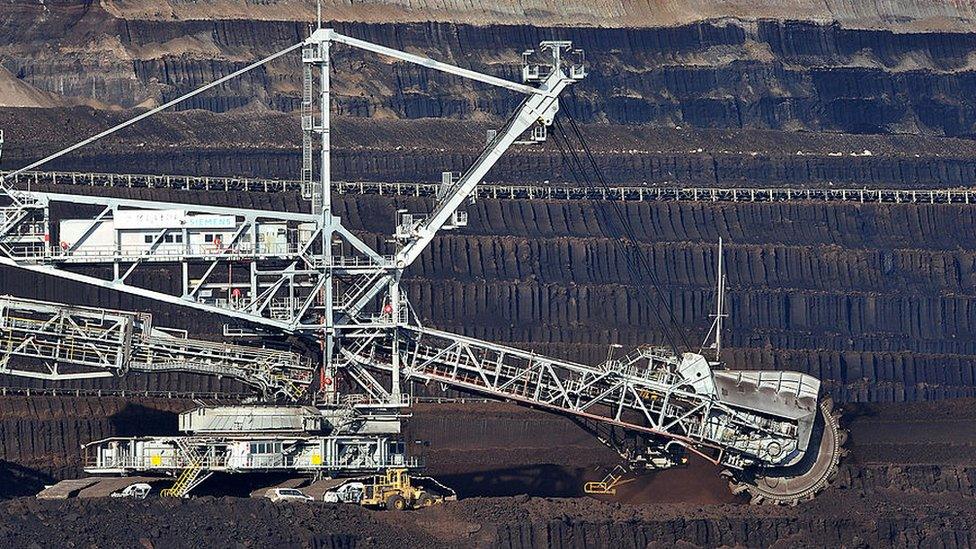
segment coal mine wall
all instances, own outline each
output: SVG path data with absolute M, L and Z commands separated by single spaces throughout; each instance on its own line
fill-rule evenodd
M 864 544 L 894 547 L 916 547 L 920 544 L 950 547 L 969 547 L 973 544 L 972 534 L 963 519 L 948 521 L 935 533 L 912 517 L 880 518 L 867 524 L 859 520 L 839 518 L 827 519 L 758 518 L 746 519 L 735 517 L 724 519 L 650 521 L 638 524 L 550 521 L 525 524 L 509 523 L 498 526 L 496 541 L 490 547 L 501 549 L 527 549 L 557 546 L 579 547 L 594 546 L 612 546 L 624 549 L 654 547 L 656 543 L 685 543 L 692 547 L 736 546 L 768 547 L 786 543 L 799 547 L 815 547 L 821 544 L 840 546 Z
M 970 208 L 936 207 L 846 206 L 815 204 L 736 205 L 694 204 L 626 204 L 625 209 L 662 290 L 678 324 L 688 327 L 689 340 L 697 342 L 708 326 L 703 325 L 713 306 L 712 292 L 717 238 L 726 238 L 731 322 L 726 358 L 737 368 L 796 368 L 826 380 L 829 390 L 841 400 L 909 400 L 971 395 L 973 382 L 972 347 L 964 341 L 973 312 L 968 279 L 973 266 L 966 237 L 946 225 L 966 226 L 973 221 Z M 487 339 L 510 342 L 558 355 L 596 362 L 604 359 L 608 340 L 630 345 L 663 341 L 651 301 L 637 291 L 652 281 L 633 279 L 626 267 L 626 251 L 614 238 L 620 231 L 599 224 L 589 202 L 480 201 L 472 210 L 472 223 L 466 233 L 439 237 L 410 273 L 406 291 L 419 314 L 436 325 Z M 384 218 L 362 210 L 342 216 L 351 221 Z M 356 200 L 357 210 L 371 199 Z
M 173 399 L 127 399 L 109 396 L 90 398 L 0 395 L 0 476 L 3 486 L 0 490 L 0 497 L 15 495 L 33 495 L 52 479 L 73 478 L 81 474 L 82 460 L 81 445 L 112 436 L 134 436 L 149 433 L 162 435 L 176 434 L 177 413 L 191 407 L 193 402 Z M 26 490 L 26 494 L 6 493 L 7 490 Z
M 970 137 L 976 134 L 976 75 L 973 71 L 976 34 L 852 29 L 833 24 L 775 20 L 743 21 L 730 19 L 651 28 L 540 27 L 504 25 L 337 23 L 339 32 L 517 80 L 519 53 L 549 38 L 569 39 L 586 51 L 590 74 L 562 104 L 581 122 L 692 128 L 753 128 L 874 134 L 897 133 Z M 304 39 L 307 31 L 304 22 L 233 20 L 148 20 L 116 17 L 95 4 L 67 2 L 57 17 L 45 13 L 45 6 L 17 0 L 10 8 L 21 15 L 0 20 L 0 64 L 17 84 L 59 101 L 128 107 L 162 103 Z M 347 48 L 334 48 L 334 70 L 357 77 L 336 80 L 334 107 L 337 115 L 357 117 L 499 119 L 511 111 L 519 98 L 406 63 L 370 60 Z M 297 111 L 301 102 L 300 62 L 297 55 L 283 58 L 181 105 L 182 109 L 203 109 L 220 112 L 257 106 L 278 111 Z M 32 25 L 19 23 L 33 14 Z
M 747 514 L 733 506 L 700 507 L 664 505 L 620 506 L 606 503 L 530 498 L 483 498 L 417 511 L 392 520 L 356 506 L 281 506 L 261 499 L 229 501 L 207 497 L 155 502 L 92 500 L 45 501 L 24 499 L 0 503 L 0 509 L 9 520 L 0 525 L 0 535 L 18 547 L 34 542 L 55 547 L 80 540 L 95 546 L 115 544 L 191 547 L 203 530 L 218 539 L 233 539 L 258 546 L 279 545 L 320 549 L 346 549 L 352 547 L 399 548 L 405 538 L 432 547 L 519 549 L 611 547 L 626 549 L 670 547 L 768 547 L 879 546 L 899 548 L 930 547 L 963 548 L 973 545 L 973 537 L 967 522 L 972 520 L 972 512 L 941 509 L 933 503 L 907 510 L 873 499 L 867 501 L 852 499 L 831 500 L 836 505 L 871 505 L 872 509 L 845 514 L 826 508 L 818 508 L 815 516 L 808 508 L 774 511 L 751 508 Z M 228 514 L 246 514 L 248 521 L 228 520 Z M 88 516 L 100 518 L 92 524 Z
M 395 22 L 432 21 L 457 21 L 481 25 L 497 23 L 529 23 L 538 25 L 624 27 L 668 26 L 702 19 L 735 17 L 760 18 L 790 18 L 819 21 L 835 20 L 856 28 L 885 28 L 898 30 L 953 29 L 967 30 L 976 18 L 976 9 L 966 2 L 941 2 L 937 0 L 889 0 L 866 5 L 856 0 L 797 0 L 787 3 L 745 0 L 660 0 L 653 2 L 625 2 L 610 0 L 499 0 L 489 4 L 472 3 L 466 0 L 378 0 L 367 3 L 351 2 L 347 0 L 327 0 L 322 3 L 323 13 L 342 21 Z M 243 3 L 232 0 L 215 0 L 200 2 L 165 0 L 149 3 L 132 0 L 104 0 L 98 5 L 121 17 L 151 20 L 236 19 L 313 21 L 316 5 L 294 0 L 269 0 L 258 3 Z

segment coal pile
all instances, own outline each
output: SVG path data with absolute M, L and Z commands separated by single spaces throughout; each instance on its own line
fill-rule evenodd
M 0 542 L 9 547 L 197 547 L 201 543 L 227 547 L 312 547 L 339 548 L 402 547 L 405 542 L 431 547 L 483 547 L 503 549 L 532 549 L 548 547 L 618 547 L 622 548 L 743 546 L 748 547 L 873 547 L 968 547 L 974 543 L 971 523 L 976 517 L 970 497 L 928 498 L 892 493 L 877 495 L 837 492 L 797 509 L 729 505 L 659 504 L 629 505 L 603 503 L 592 500 L 519 497 L 469 499 L 419 511 L 394 513 L 326 503 L 278 504 L 263 499 L 199 498 L 188 500 L 82 500 L 48 501 L 20 499 L 0 503 Z

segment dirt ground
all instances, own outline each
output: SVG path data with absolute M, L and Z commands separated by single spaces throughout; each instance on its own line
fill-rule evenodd
M 870 493 L 838 489 L 798 508 L 775 508 L 733 504 L 660 503 L 638 505 L 600 502 L 584 498 L 534 498 L 527 496 L 496 498 L 471 498 L 420 511 L 394 513 L 333 504 L 277 504 L 261 499 L 203 497 L 187 500 L 126 501 L 105 499 L 52 501 L 19 498 L 0 503 L 0 543 L 7 547 L 195 547 L 204 541 L 214 547 L 403 547 L 404 543 L 433 547 L 703 547 L 726 546 L 760 547 L 885 546 L 910 547 L 926 546 L 959 547 L 972 545 L 971 521 L 976 517 L 971 495 L 922 495 L 907 493 Z

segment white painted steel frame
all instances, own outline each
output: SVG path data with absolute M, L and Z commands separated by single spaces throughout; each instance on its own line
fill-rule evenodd
M 401 367 L 406 378 L 426 382 L 432 382 L 543 408 L 675 441 L 715 462 L 739 469 L 752 465 L 787 465 L 803 451 L 797 436 L 802 427 L 797 420 L 759 416 L 747 410 L 726 405 L 717 394 L 698 391 L 692 388 L 693 381 L 680 374 L 682 361 L 691 357 L 677 357 L 649 348 L 642 348 L 619 360 L 610 360 L 598 366 L 588 366 L 434 329 L 408 326 L 400 330 Z M 348 358 L 366 368 L 390 371 L 392 357 L 388 333 L 374 332 L 346 349 Z M 781 388 L 796 397 L 816 400 L 819 383 L 807 386 L 788 384 Z M 779 453 L 771 456 L 769 448 L 775 448 Z M 808 414 L 816 414 L 816 406 Z
M 306 395 L 313 378 L 314 369 L 311 363 L 296 353 L 171 336 L 152 326 L 152 315 L 66 305 L 0 295 L 0 374 L 51 380 L 83 379 L 122 375 L 128 371 L 156 372 L 177 371 L 233 378 L 259 389 L 266 398 L 282 398 L 296 402 Z M 13 356 L 29 359 L 34 369 L 13 362 Z M 70 372 L 61 371 L 61 366 L 71 366 L 80 371 Z
M 397 440 L 390 436 L 344 435 L 333 436 L 256 434 L 236 436 L 126 437 L 116 437 L 99 440 L 83 445 L 83 465 L 86 472 L 93 474 L 130 474 L 134 472 L 177 474 L 195 466 L 205 472 L 246 473 L 260 472 L 311 473 L 341 476 L 382 471 L 390 467 L 420 468 L 420 460 L 390 451 L 389 444 Z M 266 455 L 246 454 L 242 456 L 235 455 L 232 448 L 235 443 L 280 443 L 283 449 L 281 453 Z

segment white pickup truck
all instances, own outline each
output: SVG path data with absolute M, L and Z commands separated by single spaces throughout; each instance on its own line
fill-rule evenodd
M 348 503 L 359 504 L 362 502 L 366 489 L 365 484 L 361 482 L 353 481 L 344 484 L 333 490 L 329 491 L 324 494 L 324 501 L 332 503 Z
M 134 483 L 119 491 L 117 491 L 111 494 L 111 498 L 123 498 L 144 499 L 148 496 L 152 489 L 150 485 L 146 483 Z

